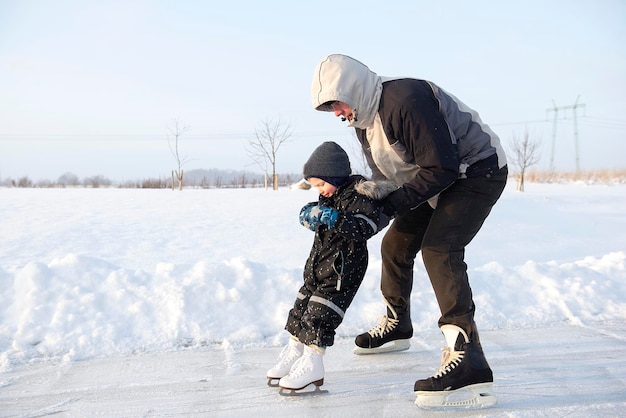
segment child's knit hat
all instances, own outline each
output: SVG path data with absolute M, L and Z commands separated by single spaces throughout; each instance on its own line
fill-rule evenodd
M 347 154 L 339 145 L 334 142 L 329 141 L 323 143 L 315 149 L 303 167 L 303 175 L 305 179 L 312 177 L 320 178 L 326 181 L 329 179 L 344 179 L 350 176 L 351 170 L 349 159 Z M 332 181 L 328 181 L 332 184 L 336 184 Z

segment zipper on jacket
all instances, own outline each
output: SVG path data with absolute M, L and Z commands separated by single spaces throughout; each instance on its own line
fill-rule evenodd
M 342 282 L 342 278 L 344 266 L 344 258 L 343 253 L 339 250 L 336 257 L 335 262 L 333 262 L 333 268 L 338 277 L 336 289 L 338 291 L 340 291 Z M 340 264 L 341 265 L 337 266 L 337 261 L 340 260 Z

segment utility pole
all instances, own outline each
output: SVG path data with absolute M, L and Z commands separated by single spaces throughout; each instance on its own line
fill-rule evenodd
M 551 149 L 550 166 L 550 170 L 554 172 L 554 160 L 555 150 L 556 134 L 558 115 L 559 108 L 556 105 L 555 101 L 553 100 L 552 99 L 554 107 L 551 109 L 547 109 L 546 112 L 549 113 L 550 111 L 554 111 L 553 130 Z
M 558 107 L 553 99 L 553 106 L 555 107 L 546 109 L 547 113 L 554 112 L 552 142 L 550 164 L 550 168 L 553 172 L 554 168 L 554 163 L 555 147 L 557 123 L 558 117 L 558 112 L 561 110 L 566 111 L 564 110 L 572 109 L 573 113 L 574 129 L 575 149 L 576 167 L 576 171 L 580 171 L 579 144 L 578 132 L 577 125 L 577 109 L 586 105 L 578 103 L 580 96 L 579 94 L 576 101 L 573 105 L 562 106 Z

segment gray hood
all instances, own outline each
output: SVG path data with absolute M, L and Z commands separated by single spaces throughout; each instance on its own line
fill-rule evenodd
M 322 59 L 316 68 L 313 78 L 311 93 L 313 107 L 320 111 L 332 111 L 332 108 L 323 105 L 330 101 L 340 101 L 349 104 L 356 118 L 347 124 L 348 126 L 363 129 L 372 128 L 378 108 L 382 89 L 382 79 L 362 63 L 348 56 L 339 54 L 332 54 Z

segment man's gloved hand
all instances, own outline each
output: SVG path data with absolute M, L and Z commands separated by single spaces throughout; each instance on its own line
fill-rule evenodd
M 395 216 L 395 209 L 393 205 L 389 199 L 385 198 L 386 199 L 381 200 L 382 205 L 382 209 L 381 212 L 385 215 L 390 218 L 394 218 Z
M 301 225 L 311 230 L 315 230 L 315 227 L 319 225 L 325 225 L 330 229 L 334 226 L 339 214 L 337 210 L 324 206 L 319 206 L 315 203 L 311 202 L 306 205 L 301 209 L 299 217 Z
M 391 221 L 395 216 L 395 210 L 391 203 L 388 199 L 383 199 L 381 202 L 382 204 L 379 215 L 379 221 L 377 225 L 379 231 L 383 229 L 388 226 Z

